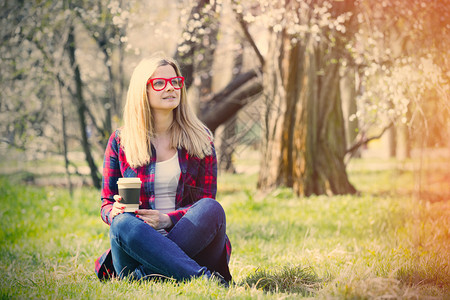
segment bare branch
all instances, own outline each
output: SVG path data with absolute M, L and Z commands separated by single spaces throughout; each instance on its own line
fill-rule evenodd
M 349 155 L 349 159 L 348 157 L 349 160 L 361 146 L 365 145 L 369 142 L 373 140 L 375 140 L 381 138 L 385 132 L 393 126 L 393 125 L 392 121 L 388 126 L 384 127 L 380 133 L 378 135 L 366 138 L 365 139 L 363 135 L 358 135 L 360 136 L 358 141 L 355 144 L 345 151 L 346 155 Z
M 248 103 L 250 99 L 256 97 L 262 93 L 263 89 L 261 82 L 259 80 L 255 80 L 244 87 L 235 91 L 235 92 L 225 96 L 220 96 L 214 99 L 215 105 L 208 105 L 208 111 L 202 114 L 201 120 L 207 125 L 210 130 L 214 132 L 218 126 L 224 123 L 236 114 L 237 110 L 238 111 Z M 218 111 L 221 114 L 217 114 Z
M 265 63 L 264 57 L 263 57 L 256 44 L 248 29 L 248 24 L 244 19 L 241 12 L 240 14 L 234 7 L 233 10 L 236 15 L 238 21 L 240 25 L 247 40 L 248 41 L 255 52 L 261 64 L 261 67 L 263 67 Z M 234 0 L 233 3 L 236 4 L 236 0 Z
M 222 101 L 222 99 L 227 97 L 249 81 L 258 76 L 261 72 L 260 68 L 259 70 L 251 70 L 245 73 L 242 73 L 234 77 L 234 79 L 228 83 L 228 85 L 219 92 L 213 95 L 208 99 L 206 99 L 205 103 L 208 103 L 207 107 L 202 110 L 202 114 L 208 113 L 205 111 L 216 104 L 215 103 Z

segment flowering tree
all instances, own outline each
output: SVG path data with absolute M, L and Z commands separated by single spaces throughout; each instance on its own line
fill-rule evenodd
M 363 0 L 347 1 L 259 1 L 241 3 L 234 1 L 245 21 L 263 26 L 269 30 L 269 51 L 262 60 L 264 89 L 266 99 L 265 134 L 259 186 L 263 188 L 281 185 L 292 187 L 297 193 L 306 195 L 327 193 L 338 194 L 355 192 L 346 175 L 344 159 L 370 140 L 378 138 L 394 124 L 405 123 L 410 124 L 419 123 L 428 128 L 431 120 L 427 115 L 426 108 L 431 95 L 435 95 L 444 108 L 444 113 L 440 113 L 437 119 L 445 120 L 448 115 L 448 57 L 442 53 L 448 53 L 449 1 L 367 1 Z M 342 110 L 343 88 L 342 80 L 348 78 L 346 87 L 354 90 L 349 93 L 351 100 L 357 100 L 357 111 L 350 115 L 350 122 L 357 122 L 358 134 L 355 140 L 345 141 L 344 119 Z M 422 121 L 417 123 L 418 115 Z
M 193 6 L 189 14 L 174 57 L 180 63 L 180 67 L 186 80 L 186 87 L 189 88 L 192 84 L 200 90 L 200 95 L 205 98 L 209 96 L 211 92 L 212 79 L 211 68 L 213 62 L 217 39 L 220 18 L 221 4 L 214 1 L 203 0 L 194 2 Z
M 78 0 L 70 2 L 70 9 L 76 16 L 88 34 L 96 44 L 98 48 L 96 56 L 102 58 L 103 63 L 102 67 L 106 69 L 107 79 L 100 81 L 103 90 L 99 89 L 90 92 L 103 95 L 97 102 L 101 107 L 100 111 L 105 114 L 99 118 L 95 117 L 91 118 L 93 124 L 101 135 L 102 144 L 106 146 L 106 143 L 112 130 L 113 122 L 113 118 L 117 119 L 121 112 L 121 101 L 123 97 L 125 88 L 124 64 L 125 48 L 127 40 L 127 28 L 131 15 L 130 8 L 134 5 L 134 1 L 124 1 L 120 0 L 112 1 L 102 1 Z M 97 119 L 101 119 L 101 124 L 97 124 Z
M 376 131 L 383 133 L 388 127 L 409 128 L 406 135 L 409 146 L 426 136 L 433 146 L 448 140 L 449 130 L 445 120 L 450 114 L 449 98 L 450 88 L 448 75 L 450 62 L 447 54 L 449 50 L 450 10 L 450 1 L 431 1 L 416 0 L 412 1 L 383 1 L 379 2 L 361 1 L 360 6 L 364 8 L 359 10 L 357 16 L 359 28 L 347 48 L 352 55 L 353 64 L 359 69 L 360 87 L 358 98 L 358 111 L 350 117 L 352 121 L 359 121 L 360 133 L 349 153 L 372 138 L 381 136 Z
M 258 1 L 258 14 L 244 13 L 244 19 L 248 21 L 260 22 L 270 29 L 269 49 L 265 58 L 263 83 L 267 109 L 265 115 L 265 132 L 258 186 L 264 188 L 281 185 L 292 187 L 297 193 L 306 195 L 327 193 L 340 194 L 357 192 L 348 180 L 343 160 L 346 148 L 344 125 L 339 88 L 339 60 L 348 36 L 351 32 L 352 13 L 354 9 L 353 1 L 336 2 L 332 3 L 325 1 Z
M 101 183 L 97 167 L 93 155 L 93 147 L 97 144 L 104 145 L 105 138 L 97 140 L 91 137 L 101 135 L 111 129 L 110 108 L 114 107 L 115 99 L 111 99 L 110 89 L 103 90 L 95 87 L 109 86 L 103 83 L 112 81 L 98 79 L 99 74 L 94 72 L 82 72 L 80 66 L 80 38 L 76 36 L 83 32 L 78 25 L 83 24 L 88 33 L 96 39 L 99 52 L 104 55 L 103 66 L 110 70 L 111 65 L 110 56 L 116 46 L 115 41 L 121 42 L 120 35 L 124 33 L 113 21 L 105 23 L 105 20 L 113 20 L 115 12 L 106 2 L 74 1 L 43 1 L 37 2 L 2 3 L 2 10 L 6 16 L 2 21 L 2 41 L 1 47 L 3 78 L 2 83 L 7 91 L 2 97 L 1 114 L 9 119 L 1 127 L 2 135 L 7 137 L 2 141 L 15 147 L 33 151 L 34 148 L 43 153 L 65 153 L 66 167 L 68 169 L 67 147 L 69 138 L 82 146 L 94 186 L 100 187 Z M 69 126 L 78 123 L 79 130 L 72 130 L 77 126 Z M 108 96 L 96 97 L 103 92 Z M 90 85 L 86 82 L 98 83 Z

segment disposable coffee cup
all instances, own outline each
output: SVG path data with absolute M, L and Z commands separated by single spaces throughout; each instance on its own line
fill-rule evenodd
M 119 194 L 122 198 L 121 203 L 127 205 L 123 212 L 133 212 L 139 209 L 139 202 L 140 196 L 141 182 L 140 178 L 134 177 L 132 178 L 120 178 L 117 182 L 118 186 Z

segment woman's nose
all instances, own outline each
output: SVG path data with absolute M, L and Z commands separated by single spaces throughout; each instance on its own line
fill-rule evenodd
M 170 82 L 168 82 L 166 86 L 166 91 L 170 91 L 175 89 L 174 88 Z

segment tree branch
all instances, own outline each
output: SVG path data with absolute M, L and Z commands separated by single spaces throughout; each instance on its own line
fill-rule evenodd
M 248 25 L 243 18 L 242 13 L 239 13 L 234 7 L 233 10 L 236 15 L 237 19 L 246 38 L 255 52 L 261 64 L 261 67 L 263 67 L 265 63 L 264 57 L 263 57 L 256 44 L 248 29 Z M 236 2 L 235 0 L 233 2 L 236 6 Z
M 347 149 L 345 153 L 346 155 L 349 154 L 350 158 L 351 158 L 358 149 L 362 146 L 373 140 L 381 138 L 384 133 L 393 126 L 393 125 L 392 121 L 389 125 L 384 128 L 383 129 L 379 135 L 378 133 L 378 135 L 366 138 L 363 138 L 363 135 L 360 135 L 360 137 L 358 141 L 352 146 L 348 149 Z
M 228 83 L 228 85 L 219 92 L 215 94 L 210 97 L 205 101 L 206 105 L 201 110 L 201 114 L 204 115 L 207 111 L 211 110 L 210 107 L 212 107 L 237 90 L 251 80 L 259 75 L 261 71 L 260 69 L 256 70 L 252 70 L 245 73 L 238 74 L 233 80 Z
M 263 90 L 263 86 L 259 80 L 255 80 L 255 81 L 247 84 L 247 86 L 237 90 L 227 95 L 219 94 L 214 96 L 212 102 L 208 104 L 208 109 L 202 115 L 200 119 L 204 122 L 209 129 L 214 132 L 217 128 L 219 126 L 227 121 L 239 111 L 243 107 L 248 103 L 250 99 L 261 94 Z

